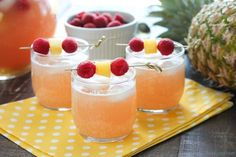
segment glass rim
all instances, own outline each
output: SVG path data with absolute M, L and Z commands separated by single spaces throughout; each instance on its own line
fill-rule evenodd
M 122 84 L 126 82 L 128 82 L 134 80 L 135 80 L 136 75 L 136 71 L 135 68 L 131 67 L 131 69 L 130 67 L 127 73 L 130 71 L 131 73 L 132 71 L 132 75 L 125 80 L 116 82 L 110 82 L 106 83 L 98 82 L 92 82 L 90 81 L 89 83 L 89 81 L 92 77 L 88 79 L 84 78 L 82 78 L 77 74 L 76 70 L 74 70 L 71 72 L 72 78 L 73 79 L 77 79 L 75 80 L 79 81 L 79 83 L 87 84 L 102 85 L 117 85 Z M 118 77 L 120 76 L 115 76 Z
M 175 52 L 177 52 L 173 55 L 169 55 L 167 56 L 161 55 L 161 57 L 157 56 L 153 56 L 153 55 L 149 57 L 145 56 L 138 55 L 140 53 L 138 52 L 137 51 L 137 55 L 132 51 L 128 45 L 126 48 L 126 53 L 130 54 L 131 55 L 136 58 L 140 59 L 155 60 L 160 60 L 164 61 L 171 60 L 174 58 L 180 57 L 184 55 L 185 51 L 184 47 L 181 43 L 174 41 L 174 44 L 178 46 L 181 50 L 180 51 L 176 51 L 177 48 L 175 46 L 174 51 Z M 161 39 L 157 39 L 157 41 L 159 40 Z
M 66 55 L 54 55 L 42 54 L 35 51 L 34 51 L 32 47 L 34 46 L 31 44 L 31 53 L 32 53 L 40 57 L 55 58 L 68 57 L 76 55 L 80 53 L 86 54 L 88 53 L 84 53 L 89 50 L 89 43 L 85 40 L 79 38 L 71 37 L 77 41 L 77 43 L 83 43 L 81 44 L 86 45 L 88 46 L 80 50 L 75 51 L 77 52 L 70 53 L 66 53 Z M 53 38 L 46 38 L 49 39 L 55 39 Z M 56 38 L 59 39 L 64 39 L 62 38 Z M 49 51 L 50 53 L 50 48 Z

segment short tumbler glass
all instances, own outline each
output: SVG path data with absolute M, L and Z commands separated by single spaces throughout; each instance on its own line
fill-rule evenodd
M 135 99 L 136 101 L 135 74 L 135 70 L 131 68 L 127 73 L 123 76 L 118 77 L 116 76 L 109 78 L 97 75 L 96 75 L 89 79 L 84 79 L 78 76 L 76 72 L 72 72 L 72 113 L 74 121 L 79 131 L 80 135 L 89 141 L 98 142 L 112 142 L 120 140 L 124 138 L 130 134 L 132 130 L 132 127 L 136 117 L 136 108 L 137 110 Z
M 142 51 L 143 52 L 133 52 L 128 46 L 126 49 L 126 58 L 129 63 L 133 65 L 137 64 L 142 65 L 148 63 L 155 64 L 159 66 L 162 70 L 162 72 L 151 69 L 147 67 L 136 67 L 137 77 L 136 75 L 137 85 L 137 102 L 138 110 L 140 111 L 152 113 L 164 113 L 169 111 L 173 109 L 178 105 L 184 90 L 185 75 L 184 56 L 184 48 L 180 43 L 175 42 L 175 47 L 174 51 L 171 55 L 167 56 L 163 56 L 158 52 L 154 54 L 146 54 Z
M 36 96 L 40 104 L 45 107 L 50 109 L 61 110 L 61 111 L 66 110 L 71 110 L 71 73 L 70 69 L 82 61 L 86 60 L 88 57 L 88 47 L 83 47 L 78 49 L 76 52 L 68 54 L 64 52 L 60 55 L 45 55 L 37 53 L 32 50 L 31 55 L 31 72 L 33 89 Z M 80 39 L 76 39 L 78 44 L 87 45 L 89 44 L 85 41 Z

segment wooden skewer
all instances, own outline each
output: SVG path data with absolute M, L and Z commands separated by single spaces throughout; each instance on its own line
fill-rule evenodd
M 137 64 L 129 65 L 129 67 L 145 67 L 145 66 L 151 69 L 154 69 L 155 71 L 162 72 L 163 71 L 161 67 L 155 64 L 153 64 L 149 62 L 145 64 Z M 73 71 L 78 69 L 65 69 L 65 71 Z
M 32 48 L 30 47 L 19 47 L 20 50 L 30 50 Z
M 130 46 L 128 44 L 120 43 L 116 43 L 116 46 Z M 185 48 L 189 47 L 187 45 L 183 45 L 184 49 Z M 175 47 L 180 47 L 182 46 L 175 45 Z
M 33 49 L 29 46 L 30 47 L 19 47 L 20 50 L 29 50 Z M 86 45 L 79 45 L 79 47 L 91 47 L 95 45 L 96 44 L 90 44 Z
M 100 46 L 101 45 L 103 41 L 107 39 L 106 36 L 102 36 L 98 41 L 96 44 L 90 44 L 86 45 L 82 44 L 83 45 L 78 44 L 79 47 L 90 47 L 90 49 L 96 48 Z M 18 49 L 23 50 L 28 50 L 33 49 L 29 46 L 27 47 L 21 47 Z
M 102 42 L 106 40 L 106 36 L 102 36 L 95 45 L 94 43 L 93 46 L 90 47 L 90 49 L 96 48 L 100 46 L 102 43 Z
M 128 44 L 120 43 L 116 43 L 117 46 L 128 46 Z

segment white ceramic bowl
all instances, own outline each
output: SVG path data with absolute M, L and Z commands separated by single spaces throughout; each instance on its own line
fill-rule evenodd
M 93 11 L 96 12 L 107 12 L 111 14 L 114 18 L 114 14 L 117 13 L 121 14 L 121 15 L 127 23 L 121 26 L 105 28 L 89 28 L 77 27 L 69 24 L 68 22 L 74 15 L 72 16 L 66 21 L 65 26 L 66 31 L 68 36 L 75 37 L 83 39 L 87 41 L 91 44 L 95 43 L 104 35 L 107 39 L 102 43 L 100 47 L 90 50 L 89 54 L 89 58 L 92 59 L 113 59 L 117 57 L 125 57 L 125 50 L 126 46 L 116 46 L 116 43 L 128 43 L 131 38 L 133 37 L 136 32 L 137 27 L 137 23 L 135 17 L 129 13 L 117 11 Z

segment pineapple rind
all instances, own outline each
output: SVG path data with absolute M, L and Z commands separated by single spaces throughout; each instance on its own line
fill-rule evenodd
M 189 57 L 194 67 L 206 76 L 213 80 L 217 82 L 222 86 L 225 86 L 236 90 L 236 1 L 217 1 L 209 5 L 205 5 L 199 13 L 192 19 L 192 23 L 189 29 L 188 37 L 187 38 Z

